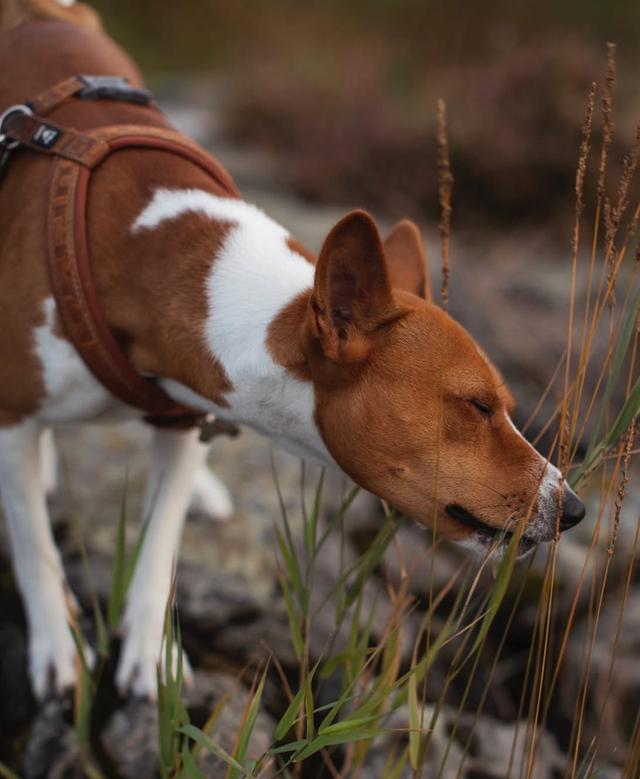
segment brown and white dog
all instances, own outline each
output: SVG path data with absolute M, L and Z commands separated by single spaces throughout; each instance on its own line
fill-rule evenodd
M 466 331 L 431 301 L 423 246 L 416 226 L 404 220 L 382 243 L 372 219 L 361 210 L 346 215 L 328 234 L 317 262 L 281 227 L 254 206 L 226 195 L 211 178 L 185 160 L 160 151 L 124 150 L 111 156 L 94 174 L 87 219 L 90 256 L 98 294 L 110 326 L 127 348 L 128 357 L 140 374 L 154 377 L 177 402 L 254 428 L 301 455 L 341 469 L 360 484 L 427 527 L 437 522 L 438 533 L 480 550 L 503 549 L 510 531 L 522 526 L 521 552 L 581 520 L 585 509 L 552 466 L 518 433 L 510 418 L 513 402 L 497 371 Z M 17 153 L 0 188 L 0 484 L 18 584 L 23 595 L 30 634 L 30 674 L 38 697 L 75 684 L 77 652 L 68 627 L 70 596 L 49 526 L 45 496 L 52 477 L 42 453 L 47 431 L 61 424 L 140 417 L 96 381 L 64 335 L 46 270 L 43 221 L 49 160 L 35 153 Z M 206 450 L 195 431 L 154 431 L 148 494 L 151 519 L 123 619 L 124 641 L 116 679 L 121 689 L 153 697 L 166 600 L 184 516 L 193 496 L 213 514 L 230 515 L 232 506 L 225 488 L 204 466 Z M 76 73 L 117 75 L 141 85 L 140 75 L 125 54 L 104 33 L 89 7 L 47 0 L 1 0 L 0 110 L 21 101 Z M 74 101 L 54 110 L 53 120 L 80 130 L 120 122 L 169 127 L 159 110 L 122 103 Z

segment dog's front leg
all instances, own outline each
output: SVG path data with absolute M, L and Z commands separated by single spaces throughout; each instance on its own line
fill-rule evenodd
M 59 553 L 55 546 L 50 527 L 41 472 L 40 443 L 41 430 L 35 422 L 28 421 L 11 428 L 0 429 L 0 485 L 17 583 L 23 598 L 29 632 L 29 669 L 34 692 L 42 700 L 49 692 L 60 693 L 76 683 L 78 667 L 76 647 L 69 627 L 73 600 L 66 583 Z
M 185 515 L 193 487 L 196 472 L 203 463 L 208 447 L 198 441 L 198 431 L 174 431 L 156 430 L 153 437 L 150 469 L 144 515 L 148 522 L 144 542 L 129 593 L 123 621 L 124 640 L 116 678 L 117 685 L 123 694 L 130 691 L 137 695 L 153 699 L 157 693 L 156 664 L 160 658 L 166 605 L 170 590 L 172 571 L 175 562 Z

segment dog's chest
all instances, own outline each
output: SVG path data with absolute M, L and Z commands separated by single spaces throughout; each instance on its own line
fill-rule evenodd
M 41 364 L 45 395 L 37 415 L 42 422 L 52 424 L 97 421 L 111 422 L 136 417 L 137 412 L 114 398 L 91 374 L 71 344 L 56 334 L 55 322 L 56 318 L 56 306 L 52 297 L 45 300 L 45 322 L 34 331 L 34 348 Z

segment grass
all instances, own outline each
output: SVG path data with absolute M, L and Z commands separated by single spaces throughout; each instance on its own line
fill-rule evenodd
M 436 775 L 442 776 L 471 687 L 482 676 L 485 680 L 473 723 L 481 716 L 509 629 L 495 645 L 495 618 L 510 627 L 526 587 L 526 575 L 514 590 L 512 583 L 519 534 L 515 534 L 487 589 L 467 562 L 441 592 L 431 592 L 420 610 L 409 592 L 406 574 L 396 586 L 386 582 L 391 608 L 381 635 L 373 637 L 373 614 L 364 614 L 362 597 L 368 582 L 379 575 L 385 556 L 391 552 L 400 520 L 390 511 L 372 542 L 351 566 L 343 565 L 330 595 L 335 612 L 335 628 L 319 658 L 310 655 L 309 634 L 314 617 L 311 594 L 315 570 L 330 532 L 341 532 L 342 521 L 355 494 L 350 493 L 340 509 L 323 524 L 321 517 L 323 482 L 320 478 L 310 510 L 303 501 L 296 534 L 281 495 L 282 528 L 276 532 L 279 555 L 279 579 L 287 609 L 291 639 L 299 666 L 297 683 L 278 722 L 274 746 L 255 761 L 247 761 L 243 750 L 234 756 L 244 767 L 232 767 L 230 775 L 258 776 L 265 762 L 277 760 L 279 776 L 308 777 L 308 766 L 319 753 L 327 777 L 367 776 L 367 756 L 382 738 L 399 743 L 389 754 L 384 776 L 400 776 L 407 766 L 417 778 L 428 761 L 430 741 L 452 685 L 467 675 L 456 720 Z M 594 487 L 600 491 L 600 505 L 593 535 L 566 619 L 558 613 L 558 537 L 548 551 L 519 710 L 525 735 L 524 747 L 511 755 L 509 777 L 531 777 L 566 657 L 568 641 L 584 589 L 588 591 L 590 629 L 582 660 L 581 679 L 574 707 L 563 777 L 581 779 L 598 775 L 600 732 L 605 706 L 594 703 L 590 670 L 603 605 L 607 597 L 619 597 L 620 611 L 605 688 L 611 686 L 617 649 L 634 572 L 639 532 L 627 548 L 618 548 L 622 510 L 636 454 L 636 422 L 640 409 L 640 379 L 637 364 L 640 305 L 637 238 L 640 203 L 632 209 L 629 194 L 638 163 L 640 141 L 629 151 L 614 198 L 608 195 L 607 166 L 612 140 L 612 108 L 615 79 L 615 48 L 609 47 L 607 73 L 601 96 L 603 136 L 600 142 L 594 221 L 587 222 L 584 194 L 592 145 L 597 89 L 595 83 L 589 93 L 577 168 L 575 218 L 572 243 L 567 343 L 563 364 L 556 375 L 557 410 L 546 426 L 555 425 L 554 452 L 575 489 Z M 444 106 L 438 105 L 443 248 L 443 290 L 447 291 L 449 270 L 448 243 L 451 206 L 451 189 Z M 424 704 L 428 698 L 430 669 L 445 656 L 448 667 L 442 690 L 428 717 Z M 634 779 L 640 771 L 640 718 L 631 734 L 622 776 Z M 583 312 L 577 309 L 576 280 L 583 242 L 588 246 L 588 292 Z M 410 615 L 421 617 L 408 664 L 401 652 L 401 638 Z M 338 690 L 332 702 L 319 704 L 316 696 L 322 679 L 339 678 Z M 436 630 L 431 627 L 450 590 L 456 594 L 443 626 Z M 604 364 L 593 365 L 593 347 L 603 332 L 608 344 Z M 622 592 L 613 591 L 609 582 L 614 556 L 625 581 Z M 405 714 L 404 743 L 388 724 L 399 710 Z M 592 396 L 585 395 L 587 372 L 596 370 L 599 378 Z M 576 462 L 577 443 L 584 438 L 588 423 L 590 430 L 586 453 Z M 348 637 L 344 650 L 334 652 L 335 637 L 345 626 Z M 252 720 L 247 717 L 237 742 L 248 745 Z M 474 728 L 465 738 L 468 751 Z M 588 707 L 600 708 L 594 718 Z M 445 651 L 455 646 L 452 658 Z
M 158 748 L 162 778 L 204 778 L 198 760 L 206 749 L 226 765 L 225 779 L 260 776 L 353 778 L 370 776 L 367 761 L 384 746 L 384 777 L 421 776 L 428 765 L 431 776 L 451 776 L 452 764 L 460 778 L 471 748 L 474 730 L 494 690 L 493 681 L 530 581 L 531 559 L 522 571 L 515 563 L 519 535 L 516 531 L 487 586 L 488 558 L 478 567 L 466 559 L 438 590 L 431 572 L 427 598 L 413 596 L 397 538 L 403 520 L 383 506 L 384 518 L 371 542 L 352 561 L 343 553 L 339 573 L 327 596 L 318 604 L 313 597 L 317 569 L 332 534 L 339 534 L 343 550 L 347 544 L 345 519 L 358 491 L 348 492 L 339 508 L 328 516 L 323 503 L 324 477 L 320 476 L 310 502 L 305 499 L 306 474 L 302 469 L 300 510 L 293 516 L 286 506 L 274 467 L 274 483 L 280 499 L 281 521 L 276 528 L 279 581 L 297 668 L 284 670 L 275 656 L 253 668 L 248 700 L 232 745 L 220 743 L 216 729 L 232 695 L 222 696 L 203 727 L 195 726 L 183 701 L 182 637 L 173 587 L 166 611 L 162 671 L 158 668 Z M 610 47 L 608 72 L 600 96 L 604 133 L 599 145 L 597 193 L 592 221 L 584 202 L 598 93 L 595 83 L 589 93 L 577 168 L 575 217 L 570 260 L 567 348 L 548 390 L 558 397 L 556 411 L 540 428 L 556 430 L 552 451 L 573 486 L 599 495 L 592 538 L 572 593 L 560 592 L 558 537 L 548 548 L 535 604 L 537 615 L 529 644 L 515 715 L 524 738 L 513 746 L 506 779 L 531 779 L 543 748 L 542 736 L 555 713 L 572 630 L 586 607 L 587 629 L 565 745 L 564 779 L 598 777 L 608 692 L 615 680 L 617 654 L 629 596 L 635 579 L 640 525 L 621 542 L 623 511 L 637 456 L 637 421 L 640 408 L 638 361 L 640 301 L 638 232 L 640 203 L 632 203 L 630 193 L 640 154 L 640 139 L 630 151 L 614 196 L 608 195 L 607 166 L 611 144 L 615 51 Z M 76 740 L 86 752 L 89 775 L 101 777 L 91 753 L 95 696 L 144 538 L 145 524 L 128 559 L 125 551 L 126 485 L 122 499 L 110 592 L 105 611 L 94 598 L 98 656 L 93 670 L 83 663 L 75 704 Z M 253 751 L 252 737 L 269 679 L 276 679 L 288 699 L 277 714 L 273 744 L 259 755 Z M 612 598 L 619 606 L 617 625 L 609 647 L 611 663 L 596 689 L 591 671 L 605 603 Z M 447 290 L 451 186 L 446 139 L 442 128 L 441 149 L 444 272 L 443 289 Z M 640 710 L 627 737 L 626 754 L 618 756 L 623 779 L 636 779 L 640 773 Z M 321 652 L 311 651 L 310 634 L 320 608 L 332 608 L 334 626 Z M 364 593 L 373 581 L 384 584 L 388 608 L 382 624 L 378 618 L 380 601 L 368 612 Z M 581 311 L 576 298 L 577 275 L 586 246 L 588 293 Z M 436 766 L 432 747 L 439 721 L 446 711 L 450 730 Z M 607 344 L 605 362 L 593 364 L 594 344 L 603 337 Z M 400 573 L 394 581 L 387 575 L 389 560 L 396 556 Z M 598 378 L 594 391 L 587 394 L 585 376 L 594 370 Z M 72 631 L 79 648 L 86 643 L 77 625 Z M 588 440 L 583 458 L 577 460 L 578 442 Z M 10 769 L 0 765 L 0 776 L 15 779 Z M 434 536 L 430 554 L 437 556 L 440 543 Z M 440 127 L 445 128 L 444 106 L 440 106 Z M 329 701 L 322 691 L 332 681 Z M 436 686 L 433 676 L 436 666 L 441 677 Z

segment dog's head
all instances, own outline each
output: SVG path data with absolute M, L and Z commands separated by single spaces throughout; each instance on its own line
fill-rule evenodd
M 510 420 L 514 401 L 495 367 L 466 331 L 431 300 L 420 235 L 412 222 L 401 222 L 382 245 L 372 218 L 357 210 L 340 221 L 326 239 L 319 258 L 305 325 L 304 350 L 315 390 L 317 426 L 334 460 L 357 482 L 425 526 L 437 524 L 438 532 L 471 546 L 501 550 L 518 525 L 522 526 L 521 553 L 578 522 L 584 515 L 583 503 L 565 486 L 561 474 L 526 441 Z

